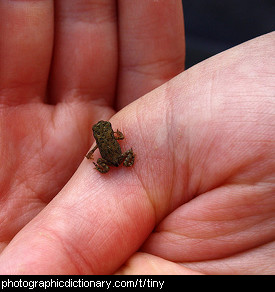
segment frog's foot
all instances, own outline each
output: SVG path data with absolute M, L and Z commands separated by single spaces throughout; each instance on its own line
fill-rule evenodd
M 133 152 L 132 147 L 130 150 L 126 151 L 123 155 L 125 158 L 123 164 L 124 166 L 129 167 L 133 165 L 134 164 L 135 154 Z
M 93 159 L 93 155 L 92 151 L 90 151 L 84 156 L 88 159 Z
M 96 144 L 95 147 L 94 147 L 84 156 L 88 159 L 93 159 L 93 154 L 98 147 Z
M 122 132 L 120 132 L 117 128 L 117 131 L 113 133 L 117 135 L 116 137 L 115 135 L 115 139 L 118 140 L 123 140 L 124 138 L 124 136 Z
M 100 157 L 97 161 L 97 163 L 95 163 L 93 162 L 95 166 L 95 169 L 99 171 L 101 173 L 107 173 L 109 170 L 109 166 L 107 165 L 107 161 L 101 158 Z

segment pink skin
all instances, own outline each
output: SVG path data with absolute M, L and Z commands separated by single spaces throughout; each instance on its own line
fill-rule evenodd
M 0 153 L 1 157 L 0 180 L 0 274 L 99 274 L 122 273 L 168 274 L 227 273 L 274 274 L 275 203 L 274 190 L 274 57 L 275 34 L 271 33 L 247 42 L 211 58 L 184 72 L 184 29 L 180 0 L 168 1 L 164 6 L 162 1 L 118 1 L 118 7 L 112 0 L 88 1 L 84 0 L 53 1 L 0 1 Z M 118 167 L 103 175 L 94 170 L 94 165 L 84 157 L 93 142 L 91 138 L 91 126 L 100 120 L 111 119 L 113 129 L 120 129 L 125 136 L 122 147 L 123 152 L 133 147 L 137 157 L 132 168 Z M 100 155 L 95 151 L 95 162 Z

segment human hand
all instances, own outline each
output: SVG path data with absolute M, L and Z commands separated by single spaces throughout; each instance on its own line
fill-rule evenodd
M 145 175 L 139 175 L 151 203 L 155 229 L 149 236 L 138 252 L 134 254 L 116 273 L 121 274 L 195 274 L 199 273 L 214 274 L 274 274 L 275 270 L 275 179 L 274 175 L 275 165 L 274 96 L 274 57 L 275 33 L 273 32 L 245 43 L 211 58 L 186 71 L 153 92 L 134 106 L 139 109 L 145 101 L 153 105 L 145 107 L 149 113 L 153 112 L 153 123 L 151 127 L 152 114 L 144 114 L 142 121 L 144 125 L 139 134 L 144 141 L 150 141 L 144 147 L 146 155 Z
M 101 119 L 108 119 L 119 109 L 182 71 L 184 64 L 184 37 L 182 12 L 180 1 L 170 1 L 168 5 L 159 5 L 153 2 L 143 1 L 123 3 L 116 7 L 115 1 L 73 1 L 54 1 L 1 1 L 0 6 L 0 100 L 1 104 L 0 137 L 1 168 L 0 193 L 0 231 L 2 259 L 9 253 L 10 241 L 25 233 L 23 229 L 38 214 L 55 205 L 54 200 L 49 204 L 73 175 L 90 146 L 92 141 L 91 126 Z M 52 268 L 46 267 L 39 261 L 25 269 L 25 264 L 13 264 L 13 256 L 8 256 L 9 261 L 4 260 L 5 264 L 0 264 L 0 272 L 53 273 L 57 271 L 62 273 L 75 272 L 74 269 L 56 267 Z M 93 168 L 93 164 L 85 160 L 88 172 L 98 183 L 102 179 Z M 24 257 L 28 254 L 28 261 L 36 261 L 32 254 L 22 252 L 26 248 L 32 248 L 22 239 L 19 249 Z M 41 251 L 51 263 L 50 248 L 41 247 Z M 67 216 L 71 225 L 74 211 Z M 37 234 L 46 234 L 41 225 Z M 92 198 L 94 190 L 90 189 L 89 197 Z M 93 180 L 89 177 L 86 186 Z M 87 272 L 88 270 L 78 268 L 79 271 Z M 83 200 L 77 195 L 77 200 Z M 164 27 L 163 21 L 168 22 Z
M 266 49 L 274 42 L 274 35 L 268 35 L 250 42 L 209 60 L 191 69 L 122 110 L 111 120 L 114 128 L 123 131 L 126 139 L 121 144 L 124 150 L 133 147 L 137 157 L 133 168 L 112 169 L 105 175 L 96 172 L 89 161 L 84 160 L 72 178 L 68 181 L 88 148 L 91 125 L 99 119 L 106 119 L 113 113 L 112 106 L 122 107 L 131 101 L 128 97 L 136 98 L 167 78 L 177 74 L 177 66 L 166 75 L 168 65 L 160 68 L 146 77 L 130 65 L 122 66 L 121 83 L 116 84 L 116 70 L 110 64 L 115 59 L 113 54 L 102 69 L 102 64 L 90 66 L 100 58 L 85 63 L 88 53 L 86 49 L 76 56 L 83 56 L 83 61 L 76 61 L 71 56 L 76 48 L 66 46 L 69 40 L 58 40 L 58 32 L 49 86 L 47 79 L 51 53 L 42 53 L 49 57 L 43 66 L 38 62 L 30 63 L 31 67 L 25 68 L 27 60 L 18 57 L 17 67 L 20 81 L 14 79 L 15 70 L 0 70 L 11 74 L 1 74 L 2 107 L 1 112 L 1 154 L 4 164 L 1 169 L 1 238 L 3 251 L 0 257 L 0 273 L 113 273 L 131 256 L 128 267 L 117 271 L 122 273 L 143 272 L 155 272 L 150 264 L 153 260 L 157 260 L 159 272 L 167 273 L 171 271 L 180 273 L 191 272 L 186 266 L 196 271 L 209 272 L 206 260 L 219 259 L 220 267 L 212 272 L 225 271 L 220 269 L 222 261 L 226 267 L 229 258 L 237 254 L 249 256 L 254 248 L 267 258 L 274 232 L 274 199 L 272 195 L 272 143 L 270 98 L 272 94 L 271 81 L 265 75 L 272 70 Z M 77 22 L 75 36 L 78 42 L 73 42 L 77 48 L 84 47 L 78 39 L 83 33 L 82 22 Z M 50 89 L 48 96 L 55 105 L 42 104 L 42 97 L 47 85 Z M 143 75 L 144 80 L 134 88 L 130 88 L 130 84 Z M 119 87 L 118 99 L 114 100 L 115 92 L 112 82 Z M 30 53 L 32 59 L 38 50 L 36 46 Z M 59 27 L 60 37 L 68 35 Z M 90 80 L 90 76 L 98 76 L 97 80 Z M 135 253 L 142 246 L 143 253 Z M 38 55 L 37 60 L 47 59 Z M 110 53 L 103 52 L 104 59 Z M 8 87 L 12 75 L 12 86 Z M 184 266 L 172 262 L 183 262 Z M 180 237 L 173 238 L 174 233 Z M 111 47 L 105 44 L 101 47 Z

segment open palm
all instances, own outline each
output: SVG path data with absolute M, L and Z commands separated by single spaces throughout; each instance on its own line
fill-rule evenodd
M 129 2 L 116 6 L 113 1 L 65 1 L 56 1 L 55 8 L 51 1 L 15 3 L 2 1 L 0 27 L 2 37 L 0 43 L 0 150 L 2 161 L 0 171 L 0 236 L 1 242 L 0 273 L 124 273 L 166 273 L 207 272 L 211 273 L 272 272 L 271 258 L 274 236 L 274 161 L 274 131 L 272 127 L 274 92 L 272 88 L 270 53 L 265 49 L 274 46 L 274 34 L 257 39 L 215 57 L 183 73 L 184 53 L 183 24 L 180 1 L 166 3 L 151 1 Z M 105 176 L 95 171 L 91 162 L 83 159 L 92 142 L 91 126 L 100 119 L 108 120 L 118 109 L 122 109 L 112 120 L 113 128 L 121 130 L 126 137 L 121 143 L 123 150 L 133 147 L 137 160 L 132 168 L 111 169 Z M 266 262 L 267 266 L 252 265 L 249 259 L 258 257 Z M 138 98 L 162 84 L 162 86 L 143 97 Z M 118 270 L 129 259 L 127 265 Z

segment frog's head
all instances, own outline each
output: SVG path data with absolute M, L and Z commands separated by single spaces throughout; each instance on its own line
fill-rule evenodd
M 98 132 L 98 131 L 102 133 L 110 129 L 111 128 L 111 124 L 110 122 L 101 120 L 102 121 L 100 121 L 92 127 L 93 131 Z

